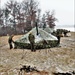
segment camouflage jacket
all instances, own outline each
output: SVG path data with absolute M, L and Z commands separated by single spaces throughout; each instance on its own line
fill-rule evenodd
M 34 35 L 33 34 L 29 34 L 29 36 L 28 37 L 30 42 L 34 43 L 35 39 Z

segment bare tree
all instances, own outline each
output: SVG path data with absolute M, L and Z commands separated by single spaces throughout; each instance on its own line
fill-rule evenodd
M 36 18 L 38 21 L 38 25 L 40 28 L 41 20 L 41 9 L 38 9 L 37 14 L 37 18 Z
M 8 18 L 9 16 L 9 12 L 10 12 L 7 7 L 6 7 L 4 11 L 5 15 L 5 23 L 7 27 Z
M 32 28 L 35 26 L 34 23 L 36 19 L 36 13 L 38 9 L 38 2 L 37 2 L 34 0 L 27 0 L 23 1 L 23 2 L 22 6 L 23 4 L 23 9 L 26 16 L 26 20 L 27 28 L 29 27 L 29 28 L 33 27 Z
M 25 30 L 29 31 L 30 30 L 37 25 L 37 27 L 38 29 L 38 26 L 41 27 L 45 28 L 47 24 L 48 25 L 49 25 L 50 28 L 54 28 L 55 24 L 55 20 L 56 22 L 57 20 L 54 15 L 55 15 L 54 11 L 50 12 L 48 11 L 44 14 L 43 15 L 41 19 L 41 10 L 42 9 L 38 8 L 39 3 L 35 0 L 25 0 L 20 3 L 16 1 L 12 0 L 8 0 L 10 1 L 5 4 L 5 8 L 1 10 L 0 8 L 0 25 L 5 25 L 9 27 L 7 28 L 13 28 L 13 32 L 17 33 L 16 32 L 18 31 L 23 32 L 21 31 L 25 32 Z
M 6 3 L 6 5 L 9 11 L 10 11 L 10 15 L 13 17 L 8 20 L 12 21 L 10 22 L 13 23 L 13 27 L 14 27 L 16 33 L 16 26 L 17 20 L 16 20 L 18 13 L 17 6 L 18 8 L 18 2 L 16 1 L 10 0 L 10 1 Z
M 3 18 L 3 11 L 0 7 L 0 26 L 3 26 L 4 25 Z
M 46 21 L 50 28 L 54 28 L 55 24 L 55 20 L 56 22 L 57 20 L 54 16 L 55 12 L 54 14 L 54 9 L 50 14 L 50 11 L 47 11 L 46 14 Z
M 43 29 L 46 28 L 46 16 L 47 15 L 43 14 L 42 19 L 42 25 Z

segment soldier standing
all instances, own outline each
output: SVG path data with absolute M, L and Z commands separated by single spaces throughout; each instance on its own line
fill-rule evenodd
M 60 37 L 60 32 L 58 31 L 56 35 L 56 36 L 58 40 L 58 44 L 60 44 L 60 40 L 61 36 Z
M 31 51 L 35 51 L 34 46 L 35 42 L 35 38 L 33 34 L 31 33 L 30 32 L 29 36 L 28 36 L 31 47 Z
M 60 35 L 57 35 L 58 43 L 59 45 L 60 43 Z
M 10 49 L 14 48 L 13 47 L 12 42 L 14 42 L 12 38 L 13 38 L 14 35 L 10 35 L 12 36 L 9 36 L 8 41 Z

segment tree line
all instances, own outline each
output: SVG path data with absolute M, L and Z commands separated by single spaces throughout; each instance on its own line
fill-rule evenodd
M 4 35 L 9 34 L 15 33 L 16 34 L 20 34 L 21 32 L 21 34 L 26 32 L 30 30 L 35 27 L 35 23 L 37 20 L 38 25 L 37 23 L 38 27 L 40 27 L 45 28 L 47 24 L 50 28 L 54 28 L 55 24 L 55 20 L 56 22 L 57 20 L 54 15 L 55 15 L 55 11 L 54 10 L 50 12 L 51 11 L 46 11 L 45 13 L 41 15 L 41 9 L 39 7 L 39 2 L 35 0 L 25 0 L 21 2 L 18 2 L 13 0 L 9 0 L 6 4 L 5 2 L 5 7 L 4 8 L 0 8 L 0 34 Z

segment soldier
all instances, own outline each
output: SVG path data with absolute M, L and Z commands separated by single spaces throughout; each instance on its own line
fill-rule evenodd
M 59 45 L 60 43 L 60 35 L 57 35 L 58 43 Z
M 14 48 L 13 47 L 12 42 L 14 42 L 12 38 L 13 38 L 14 35 L 10 35 L 12 36 L 9 36 L 8 41 L 10 49 Z
M 58 40 L 58 44 L 60 44 L 60 39 L 61 37 L 59 31 L 58 33 L 57 31 L 56 36 Z
M 31 51 L 35 51 L 34 46 L 35 42 L 35 38 L 33 34 L 31 33 L 30 32 L 29 36 L 28 36 L 31 47 Z

